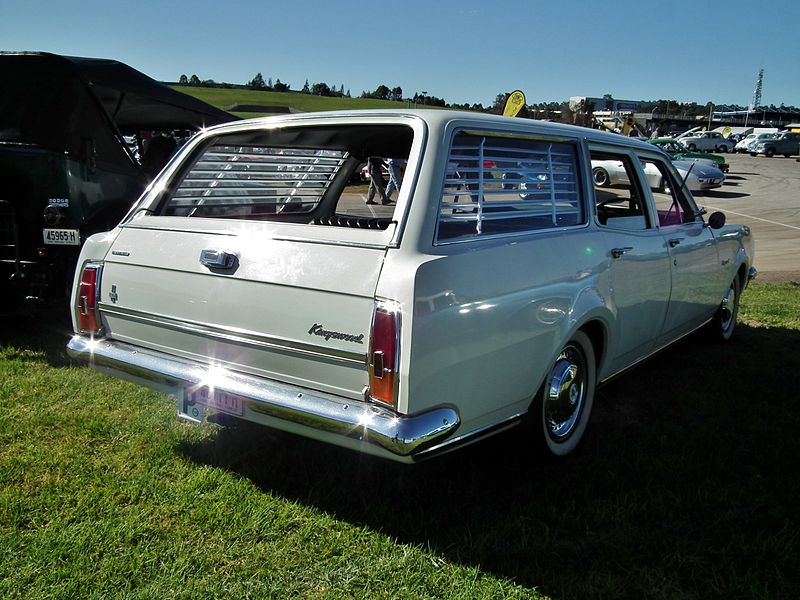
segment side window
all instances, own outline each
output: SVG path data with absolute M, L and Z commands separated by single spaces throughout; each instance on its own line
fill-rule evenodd
M 536 139 L 512 136 L 499 136 L 461 131 L 454 136 L 450 149 L 447 168 L 440 198 L 436 242 L 444 242 L 498 235 L 525 233 L 538 230 L 577 225 L 586 222 L 577 174 L 577 155 L 575 145 L 569 142 Z
M 653 197 L 658 219 L 658 224 L 662 227 L 695 221 L 696 208 L 680 190 L 680 181 L 676 181 L 662 161 L 642 157 L 641 162 Z
M 597 217 L 600 224 L 613 229 L 642 230 L 649 228 L 649 221 L 646 205 L 632 159 L 627 155 L 604 152 L 591 151 L 592 178 L 594 183 Z

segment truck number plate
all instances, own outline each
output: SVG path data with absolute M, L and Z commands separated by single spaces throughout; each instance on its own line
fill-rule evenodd
M 80 246 L 80 232 L 76 229 L 43 229 L 43 239 L 45 244 L 54 245 L 71 245 Z
M 242 398 L 219 390 L 209 390 L 205 386 L 194 391 L 189 394 L 190 401 L 221 412 L 241 417 L 244 413 L 244 402 Z

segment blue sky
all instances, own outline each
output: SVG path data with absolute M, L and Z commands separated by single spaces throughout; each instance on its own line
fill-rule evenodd
M 279 79 L 300 90 L 306 79 L 348 89 L 354 97 L 381 84 L 401 87 L 407 97 L 422 90 L 451 102 L 491 104 L 498 93 L 522 89 L 530 102 L 560 101 L 576 95 L 601 96 L 607 92 L 620 99 L 675 99 L 682 101 L 749 104 L 759 68 L 765 68 L 762 103 L 800 106 L 800 0 L 761 2 L 737 0 L 588 1 L 520 0 L 509 2 L 462 0 L 414 0 L 369 2 L 349 0 L 230 0 L 224 1 L 0 0 L 0 50 L 44 50 L 67 55 L 116 58 L 159 80 L 175 80 L 183 73 L 223 82 L 244 83 L 260 71 L 265 78 Z

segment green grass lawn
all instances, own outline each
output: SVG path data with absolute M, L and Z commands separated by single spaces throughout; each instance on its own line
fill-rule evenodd
M 223 110 L 230 111 L 232 107 L 238 104 L 286 107 L 298 112 L 312 112 L 329 110 L 407 108 L 410 104 L 402 102 L 364 98 L 343 98 L 325 97 L 289 92 L 284 93 L 263 91 L 234 89 L 193 87 L 189 86 L 172 86 L 178 91 L 195 97 Z M 246 118 L 257 116 L 264 113 L 251 113 L 233 112 L 238 116 Z M 422 109 L 422 104 L 417 106 Z
M 520 435 L 505 434 L 417 466 L 397 465 L 256 427 L 193 426 L 179 422 L 168 398 L 68 363 L 63 349 L 68 335 L 66 317 L 38 323 L 30 318 L 9 319 L 0 337 L 0 598 L 651 598 L 795 598 L 800 596 L 800 499 L 798 435 L 800 428 L 800 285 L 752 285 L 744 294 L 739 327 L 730 345 L 717 345 L 695 335 L 600 390 L 590 430 L 580 452 L 562 462 L 532 460 Z

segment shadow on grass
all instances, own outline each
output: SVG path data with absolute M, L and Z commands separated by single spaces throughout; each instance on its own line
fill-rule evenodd
M 43 355 L 48 364 L 54 367 L 62 367 L 71 365 L 65 346 L 72 335 L 72 328 L 69 312 L 65 301 L 50 301 L 39 304 L 25 305 L 3 313 L 3 327 L 0 331 L 0 347 L 12 348 L 16 350 L 14 357 L 25 360 L 40 360 Z
M 223 429 L 205 442 L 179 445 L 178 452 L 196 463 L 222 468 L 249 479 L 266 493 L 302 503 L 356 525 L 369 527 L 403 543 L 425 548 L 451 562 L 471 565 L 558 598 L 623 597 L 799 597 L 800 586 L 795 565 L 800 564 L 800 526 L 796 508 L 800 501 L 800 455 L 796 447 L 800 425 L 800 331 L 739 325 L 732 343 L 720 347 L 693 336 L 600 390 L 592 423 L 581 450 L 564 461 L 536 461 L 519 429 L 415 466 L 399 465 L 254 426 Z M 14 357 L 45 359 L 56 368 L 70 363 L 63 348 L 71 332 L 67 310 L 57 304 L 8 319 L 0 337 L 0 346 L 14 348 Z
M 730 345 L 714 345 L 695 335 L 600 390 L 590 430 L 579 453 L 562 461 L 540 461 L 532 458 L 521 429 L 414 466 L 399 465 L 254 426 L 223 429 L 207 443 L 180 445 L 178 451 L 198 464 L 218 466 L 248 478 L 266 492 L 309 505 L 354 524 L 367 526 L 402 542 L 429 549 L 450 561 L 469 564 L 556 597 L 696 597 L 727 595 L 742 597 L 787 597 L 797 590 L 798 538 L 798 451 L 800 367 L 800 331 L 740 326 Z

